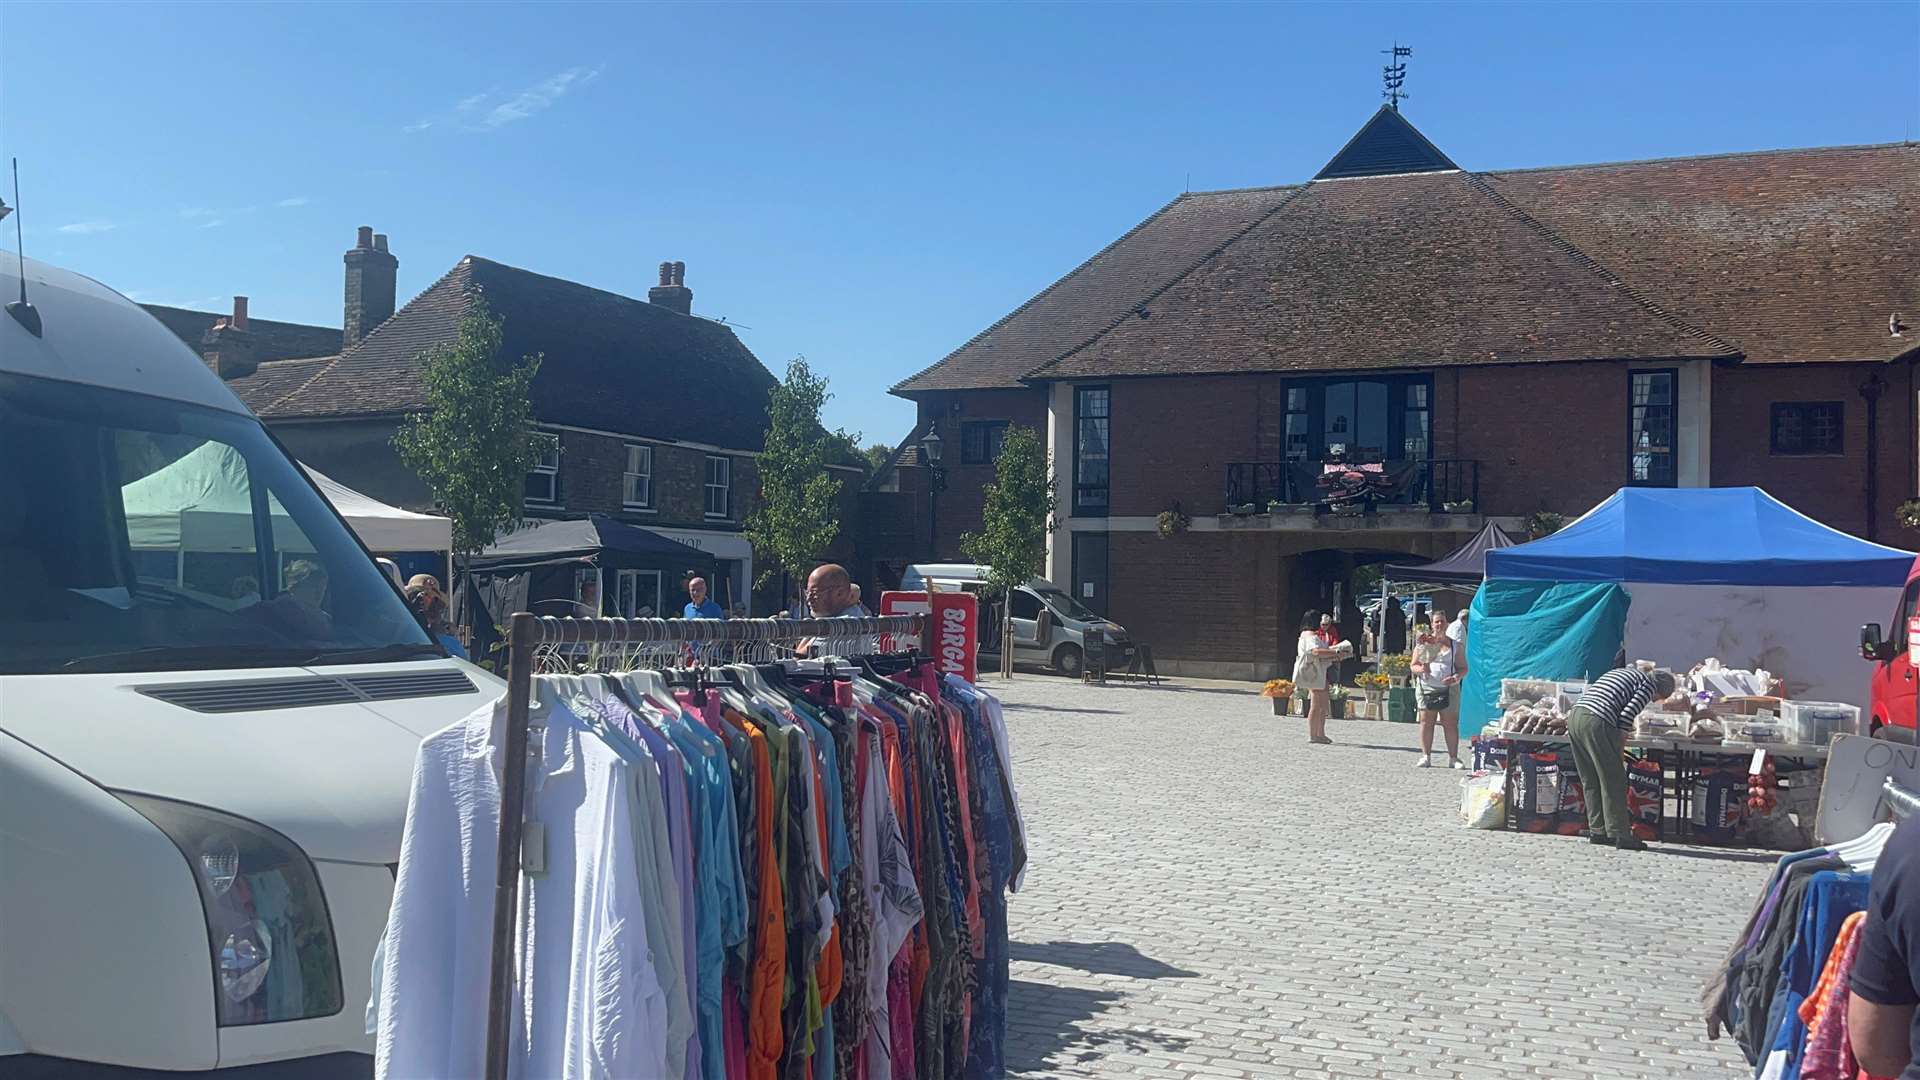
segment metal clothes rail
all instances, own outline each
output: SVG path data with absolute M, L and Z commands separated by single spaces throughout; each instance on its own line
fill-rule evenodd
M 799 619 L 755 619 L 715 620 L 538 617 L 528 613 L 512 614 L 507 635 L 507 710 L 491 946 L 485 1080 L 507 1080 L 514 976 L 513 953 L 525 799 L 529 709 L 536 650 L 543 646 L 585 644 L 632 645 L 659 643 L 745 643 L 771 645 L 818 639 L 833 643 L 892 635 L 916 641 L 925 637 L 925 615 Z
M 1896 817 L 1903 819 L 1914 816 L 1916 812 L 1920 812 L 1920 793 L 1916 793 L 1906 788 L 1891 777 L 1883 781 L 1882 791 L 1886 802 Z

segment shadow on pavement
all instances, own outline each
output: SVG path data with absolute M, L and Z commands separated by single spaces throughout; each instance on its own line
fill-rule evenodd
M 1785 852 L 1734 851 L 1719 849 L 1709 849 L 1664 845 L 1648 847 L 1648 853 L 1694 859 L 1761 864 L 1772 863 L 1778 860 Z
M 1012 942 L 1010 952 L 1010 960 L 1073 968 L 1092 974 L 1107 974 L 1140 979 L 1195 978 L 1197 973 L 1179 968 L 1145 955 L 1132 945 L 1118 942 L 1088 942 L 1055 941 L 1039 943 Z
M 1409 746 L 1392 746 L 1351 742 L 1337 738 L 1333 745 L 1359 749 L 1416 754 L 1421 753 L 1417 747 Z M 1446 766 L 1443 750 L 1435 750 L 1435 757 L 1441 760 L 1436 761 L 1435 768 L 1446 772 Z
M 1009 983 L 1008 1012 L 1009 1022 L 1004 1054 L 1007 1073 L 1014 1076 L 1049 1072 L 1060 1067 L 1083 1064 L 1114 1054 L 1184 1049 L 1191 1040 L 1188 1036 L 1137 1028 L 1112 1029 L 1083 1026 L 1115 1006 L 1124 995 L 1110 990 L 1081 989 L 1015 979 Z M 1066 1055 L 1063 1061 L 1049 1061 L 1057 1055 Z
M 1120 715 L 1126 710 L 1092 708 L 1082 708 L 1002 701 L 1002 709 L 1007 712 L 1036 711 L 1075 714 L 1095 714 Z

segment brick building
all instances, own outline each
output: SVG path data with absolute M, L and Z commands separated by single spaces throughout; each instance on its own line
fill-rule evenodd
M 533 411 L 547 448 L 527 485 L 527 519 L 575 518 L 601 512 L 713 553 L 723 566 L 713 595 L 728 605 L 747 603 L 756 567 L 742 524 L 758 491 L 757 459 L 767 426 L 767 393 L 776 381 L 727 325 L 691 315 L 692 296 L 681 263 L 665 264 L 644 301 L 468 255 L 405 306 L 396 306 L 396 261 L 384 237 L 364 227 L 345 259 L 343 330 L 250 319 L 242 297 L 230 316 L 152 307 L 148 310 L 196 348 L 300 460 L 358 490 L 395 505 L 428 510 L 432 499 L 423 481 L 400 462 L 391 440 L 403 417 L 426 405 L 420 362 L 428 348 L 454 340 L 461 319 L 479 297 L 502 323 L 503 355 L 543 357 L 531 390 Z M 636 604 L 674 611 L 684 599 L 676 582 L 664 582 L 661 597 Z M 862 470 L 846 468 L 844 521 L 852 522 Z M 752 607 L 769 611 L 779 599 L 768 594 Z M 850 539 L 832 554 L 852 555 Z
M 1000 429 L 1018 423 L 1043 432 L 1055 466 L 1062 521 L 1050 541 L 1049 576 L 1153 645 L 1164 668 L 1244 678 L 1289 666 L 1301 611 L 1329 607 L 1360 564 L 1449 552 L 1491 517 L 1516 528 L 1538 510 L 1576 516 L 1622 485 L 1760 485 L 1814 518 L 1872 539 L 1914 548 L 1920 536 L 1896 525 L 1895 507 L 1915 494 L 1920 455 L 1914 364 L 1920 337 L 1920 144 L 1832 148 L 1497 172 L 1462 170 L 1391 108 L 1382 108 L 1311 182 L 1267 188 L 1183 194 L 953 353 L 893 388 L 919 406 L 908 450 L 862 496 L 869 529 L 862 554 L 882 574 L 901 561 L 957 557 L 956 536 L 976 524 Z M 1329 464 L 1376 466 L 1381 496 L 1360 516 L 1329 513 L 1323 486 Z M 935 497 L 917 444 L 930 429 L 940 434 L 946 490 Z M 1191 529 L 1163 539 L 1155 518 L 1178 507 Z

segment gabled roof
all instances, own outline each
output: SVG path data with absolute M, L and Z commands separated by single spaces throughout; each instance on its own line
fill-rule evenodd
M 1661 299 L 1675 314 L 1732 340 L 1750 362 L 1890 359 L 1917 346 L 1913 333 L 1895 339 L 1888 332 L 1888 316 L 1900 312 L 1911 324 L 1920 310 L 1920 144 L 1904 144 L 1766 152 L 1485 174 L 1485 182 L 1611 271 Z
M 1383 106 L 1313 179 L 1319 180 L 1449 170 L 1459 168 L 1394 108 Z
M 1600 357 L 1662 359 L 1704 355 L 1771 361 L 1886 360 L 1920 349 L 1920 336 L 1890 336 L 1887 317 L 1898 312 L 1912 325 L 1920 303 L 1920 146 L 1913 143 L 1753 153 L 1481 174 L 1461 172 L 1391 109 L 1376 114 L 1322 172 L 1344 176 L 1310 185 L 1184 195 L 940 362 L 894 387 L 894 393 L 1007 387 L 1064 375 L 1398 366 Z M 1388 175 L 1351 175 L 1375 160 L 1394 163 Z M 1145 326 L 1176 315 L 1186 337 L 1161 329 Z
M 263 361 L 330 356 L 340 352 L 342 341 L 341 329 L 252 318 L 247 326 L 254 343 L 256 358 Z M 218 321 L 230 317 L 225 313 L 213 313 L 153 304 L 142 304 L 144 308 L 191 348 L 198 352 L 204 336 Z
M 767 393 L 776 381 L 728 327 L 650 303 L 469 255 L 365 338 L 270 402 L 248 401 L 263 418 L 280 419 L 397 414 L 424 408 L 426 400 L 420 377 L 422 355 L 432 346 L 455 340 L 459 322 L 479 296 L 502 322 L 503 353 L 514 358 L 537 353 L 544 357 L 530 396 L 539 421 L 753 450 L 763 447 Z
M 1038 365 L 1088 340 L 1139 300 L 1276 207 L 1296 190 L 1298 186 L 1183 194 L 939 362 L 894 386 L 893 393 L 909 395 L 928 391 L 1020 386 L 1019 378 Z
M 316 358 L 283 360 L 261 363 L 252 374 L 226 380 L 227 384 L 256 415 L 265 415 L 261 411 L 307 383 L 317 374 L 335 360 L 336 356 L 322 356 Z
M 1032 373 L 1039 378 L 1393 367 L 1623 358 L 1729 357 L 1736 350 L 1663 312 L 1555 243 L 1534 224 L 1483 190 L 1476 178 L 1458 172 L 1432 172 L 1317 183 L 1157 294 L 1143 298 L 1140 317 L 1122 318 L 1107 332 Z

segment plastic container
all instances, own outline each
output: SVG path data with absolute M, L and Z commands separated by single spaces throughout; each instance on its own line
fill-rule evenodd
M 1505 678 L 1501 682 L 1501 691 L 1500 702 L 1503 707 L 1520 703 L 1530 703 L 1555 699 L 1559 694 L 1559 684 L 1554 680 Z
M 1835 734 L 1858 734 L 1860 730 L 1860 711 L 1858 707 L 1843 703 L 1800 701 L 1787 700 L 1780 704 L 1780 722 L 1789 734 L 1791 741 L 1811 745 L 1826 745 Z
M 1759 717 L 1726 716 L 1722 718 L 1726 728 L 1725 742 L 1759 745 L 1775 745 L 1798 741 L 1793 736 L 1793 729 L 1787 724 L 1771 716 Z

